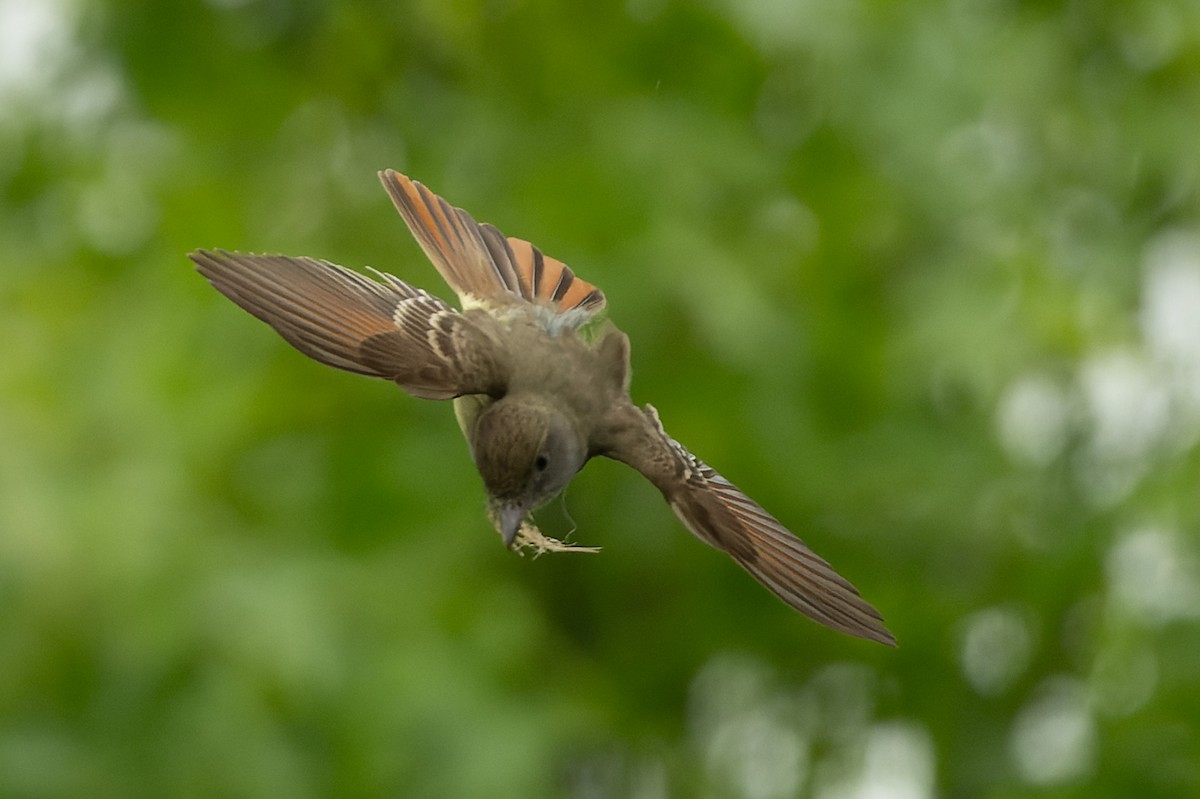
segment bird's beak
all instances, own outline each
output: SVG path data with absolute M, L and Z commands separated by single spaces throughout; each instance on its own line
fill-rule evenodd
M 491 512 L 493 522 L 500 533 L 506 547 L 511 549 L 522 524 L 526 518 L 527 512 L 524 508 L 518 505 L 493 505 Z

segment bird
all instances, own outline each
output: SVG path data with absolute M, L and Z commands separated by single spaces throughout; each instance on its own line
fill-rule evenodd
M 601 456 L 627 464 L 655 485 L 683 525 L 699 539 L 724 553 L 791 608 L 834 630 L 894 647 L 895 639 L 878 611 L 863 599 L 858 590 L 766 510 L 667 433 L 653 405 L 637 406 L 630 396 L 630 341 L 603 313 L 607 303 L 605 293 L 526 240 L 508 237 L 401 173 L 387 168 L 377 174 L 396 208 L 423 251 L 459 300 L 460 309 L 388 273 L 373 271 L 374 278 L 320 259 L 197 248 L 187 256 L 217 291 L 268 325 L 300 352 L 327 366 L 391 381 L 416 398 L 453 401 L 455 414 L 487 493 L 487 513 L 508 548 L 514 547 L 532 512 L 559 494 L 590 459 Z

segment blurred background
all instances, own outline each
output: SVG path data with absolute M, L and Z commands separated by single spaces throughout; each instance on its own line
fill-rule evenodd
M 348 796 L 924 799 L 935 797 L 1190 797 L 1200 795 L 1200 9 L 1195 2 L 640 0 L 565 4 L 539 0 L 317 2 L 313 0 L 0 0 L 0 796 Z M 681 527 L 654 489 L 621 465 L 594 462 L 539 519 L 546 532 L 604 548 L 602 554 L 521 558 L 505 551 L 483 515 L 483 492 L 449 408 L 309 361 L 205 284 L 184 256 L 196 246 L 314 255 L 356 268 L 369 264 L 451 298 L 404 228 L 374 174 L 386 166 L 404 171 L 506 233 L 531 240 L 607 291 L 611 318 L 633 338 L 634 399 L 656 403 L 669 430 L 791 526 L 879 606 L 901 643 L 896 651 L 835 634 L 797 615 Z

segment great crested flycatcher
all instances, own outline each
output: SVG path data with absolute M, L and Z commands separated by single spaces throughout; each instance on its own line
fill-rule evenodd
M 558 495 L 590 457 L 601 455 L 626 463 L 653 482 L 692 534 L 728 555 L 788 605 L 835 630 L 894 646 L 879 613 L 843 578 L 748 496 L 666 434 L 652 405 L 639 410 L 630 399 L 629 339 L 608 321 L 586 340 L 579 330 L 606 306 L 602 292 L 526 241 L 507 237 L 401 174 L 388 169 L 379 175 L 400 214 L 428 257 L 461 301 L 462 311 L 386 273 L 375 280 L 331 263 L 309 258 L 198 250 L 188 255 L 217 290 L 271 327 L 301 352 L 323 364 L 392 381 L 417 398 L 455 400 L 455 411 L 487 491 L 489 515 L 510 548 L 531 511 Z

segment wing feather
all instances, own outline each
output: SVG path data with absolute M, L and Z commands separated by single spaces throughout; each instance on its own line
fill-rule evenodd
M 446 399 L 467 394 L 501 394 L 505 377 L 500 345 L 470 318 L 440 300 L 392 276 L 380 273 L 381 282 L 323 260 L 275 255 L 254 255 L 215 250 L 198 250 L 188 255 L 215 288 L 241 307 L 274 328 L 291 345 L 321 363 L 352 372 L 389 379 L 416 396 L 432 399 Z
M 625 420 L 623 444 L 609 454 L 639 470 L 659 488 L 680 520 L 698 538 L 730 555 L 747 572 L 794 609 L 835 630 L 893 646 L 896 640 L 886 627 L 879 612 L 862 598 L 858 590 L 751 498 L 665 433 L 652 406 L 647 406 L 644 414 L 631 407 L 641 421 Z

